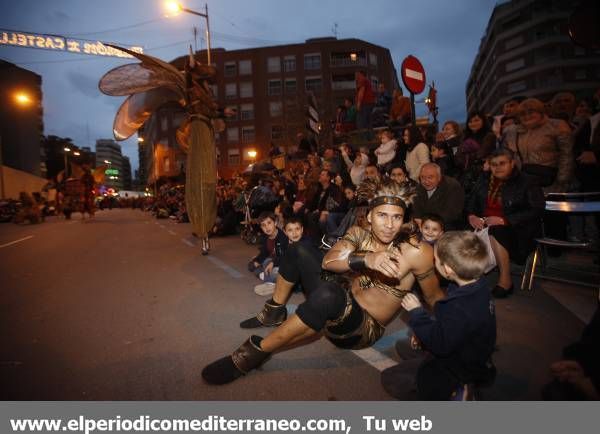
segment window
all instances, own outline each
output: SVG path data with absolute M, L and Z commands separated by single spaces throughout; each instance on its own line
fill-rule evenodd
M 218 86 L 215 84 L 211 85 L 209 85 L 210 88 L 214 97 L 217 98 L 218 98 Z
M 236 62 L 225 62 L 224 67 L 224 76 L 229 77 L 236 76 L 237 74 L 237 69 Z
M 243 98 L 252 98 L 253 96 L 253 89 L 252 82 L 244 82 L 240 83 L 240 97 Z
M 268 83 L 268 92 L 267 92 L 269 96 L 281 95 L 281 80 L 269 80 Z
M 288 94 L 295 94 L 297 90 L 297 88 L 296 79 L 286 79 L 285 82 L 285 93 Z
M 237 98 L 237 87 L 236 83 L 227 83 L 225 87 L 225 95 L 226 99 L 233 99 Z
M 525 62 L 524 58 L 520 58 L 506 63 L 505 68 L 506 72 L 510 72 L 521 68 L 525 66 Z
M 586 50 L 584 47 L 576 46 L 575 45 L 574 54 L 576 56 L 585 56 L 586 54 Z
M 296 69 L 296 56 L 292 55 L 288 56 L 284 56 L 283 62 L 284 72 L 294 72 Z
M 228 165 L 233 166 L 241 165 L 240 164 L 240 156 L 239 149 L 228 149 Z
M 376 91 L 377 90 L 379 81 L 377 77 L 373 76 L 370 77 L 370 78 L 372 89 Z
M 520 81 L 514 82 L 507 85 L 507 93 L 509 94 L 513 94 L 527 89 L 527 86 L 526 81 L 522 80 Z
M 309 54 L 305 54 L 304 57 L 304 69 L 307 70 L 316 70 L 321 69 L 321 54 L 319 53 L 311 53 Z
M 523 36 L 520 35 L 518 36 L 510 39 L 505 42 L 505 50 L 509 50 L 519 46 L 523 44 L 524 40 Z
M 314 77 L 306 77 L 305 82 L 305 88 L 307 91 L 320 92 L 322 89 L 322 79 L 319 75 Z
M 283 127 L 280 125 L 275 125 L 271 126 L 271 139 L 273 140 L 282 139 L 283 137 Z
M 374 53 L 369 53 L 369 61 L 370 65 L 376 66 L 377 64 L 377 55 Z
M 281 61 L 280 57 L 269 57 L 267 60 L 267 71 L 270 73 L 277 73 L 281 72 Z
M 551 46 L 545 47 L 535 50 L 535 59 L 536 63 L 542 63 L 546 61 L 553 60 L 560 58 L 560 53 L 557 46 L 553 45 Z
M 249 103 L 251 104 L 242 104 L 240 107 L 240 119 L 243 120 L 250 120 L 254 118 L 253 104 Z
M 239 141 L 239 131 L 238 127 L 231 127 L 227 129 L 227 141 L 230 142 L 235 142 Z
M 247 127 L 242 127 L 242 142 L 245 143 L 249 143 L 254 141 L 255 139 L 255 131 L 254 126 L 245 126 Z
M 252 65 L 251 60 L 240 60 L 239 63 L 239 74 L 242 75 L 251 75 L 252 73 Z
M 282 115 L 282 102 L 280 101 L 273 101 L 269 103 L 269 108 L 270 116 L 273 117 L 277 117 Z

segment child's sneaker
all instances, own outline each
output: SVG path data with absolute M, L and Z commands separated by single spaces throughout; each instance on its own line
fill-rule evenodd
M 275 289 L 275 283 L 267 282 L 262 284 L 257 285 L 254 287 L 254 291 L 257 295 L 266 296 L 273 294 Z

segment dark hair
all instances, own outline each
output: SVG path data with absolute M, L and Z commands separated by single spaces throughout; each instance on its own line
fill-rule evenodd
M 410 138 L 409 143 L 405 143 L 406 146 L 408 151 L 412 151 L 417 144 L 423 141 L 422 134 L 420 130 L 417 126 L 413 125 L 406 128 L 405 131 L 408 130 Z
M 501 147 L 494 150 L 487 158 L 490 160 L 497 157 L 504 156 L 508 157 L 510 160 L 514 160 L 515 156 L 515 153 L 510 149 L 505 147 Z
M 257 218 L 259 224 L 263 222 L 264 220 L 269 219 L 273 220 L 274 222 L 276 221 L 276 217 L 274 213 L 269 211 L 264 211 L 258 216 L 258 220 Z
M 423 223 L 427 220 L 429 220 L 438 223 L 441 227 L 443 232 L 445 229 L 445 224 L 443 219 L 439 214 L 431 213 L 426 213 L 428 214 L 424 214 L 421 218 L 422 223 Z
M 291 216 L 287 218 L 286 218 L 284 222 L 284 228 L 289 224 L 297 224 L 301 226 L 301 227 L 305 227 L 301 218 L 296 216 Z
M 485 135 L 491 131 L 489 120 L 486 114 L 481 111 L 475 111 L 468 114 L 466 124 L 465 122 L 464 138 L 472 138 L 481 143 Z M 483 123 L 482 127 L 478 132 L 474 132 L 469 128 L 468 124 L 470 120 L 475 117 L 479 117 Z
M 447 141 L 443 140 L 445 141 L 439 141 L 432 144 L 432 147 L 434 147 L 440 150 L 444 151 L 445 154 L 448 155 L 450 154 L 450 150 Z
M 343 190 L 350 189 L 355 192 L 356 192 L 356 186 L 354 184 L 350 183 L 344 183 L 342 187 L 343 187 Z

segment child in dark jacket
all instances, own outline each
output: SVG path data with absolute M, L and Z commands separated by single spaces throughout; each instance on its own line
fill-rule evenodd
M 436 268 L 443 277 L 454 282 L 448 285 L 447 296 L 435 304 L 433 317 L 424 309 L 415 295 L 409 293 L 403 300 L 402 305 L 410 314 L 409 326 L 414 332 L 414 345 L 419 346 L 428 354 L 419 367 L 417 374 L 417 392 L 419 400 L 460 400 L 466 398 L 471 392 L 472 385 L 489 381 L 495 372 L 490 359 L 496 343 L 496 321 L 493 301 L 490 295 L 490 290 L 482 275 L 487 262 L 487 250 L 479 238 L 471 232 L 462 231 L 446 232 L 436 243 L 434 250 Z

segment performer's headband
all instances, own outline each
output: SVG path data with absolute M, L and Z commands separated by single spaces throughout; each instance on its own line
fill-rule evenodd
M 383 205 L 391 205 L 398 206 L 405 210 L 407 209 L 406 203 L 403 200 L 396 196 L 380 196 L 373 199 L 369 204 L 369 208 L 372 209 L 378 206 Z

